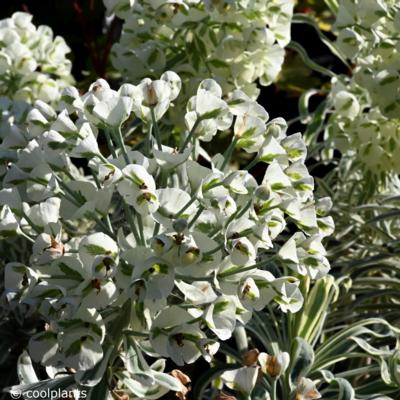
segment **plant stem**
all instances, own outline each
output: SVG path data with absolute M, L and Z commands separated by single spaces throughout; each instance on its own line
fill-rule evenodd
M 153 126 L 156 139 L 157 145 L 158 150 L 162 151 L 162 146 L 161 137 L 157 121 L 155 115 L 154 109 L 152 106 L 150 109 L 152 120 L 152 124 Z
M 201 121 L 203 119 L 199 118 L 198 118 L 194 124 L 191 130 L 185 140 L 182 146 L 181 147 L 179 152 L 182 153 L 185 148 L 192 139 L 192 138 L 194 135 L 195 131 L 197 127 Z
M 268 260 L 265 260 L 243 268 L 239 267 L 234 267 L 226 271 L 219 274 L 218 273 L 218 277 L 222 278 L 240 273 L 245 272 L 267 265 L 274 259 L 275 259 L 275 255 Z
M 40 228 L 35 224 L 33 222 L 23 210 L 23 215 L 24 219 L 28 222 L 31 227 L 37 234 L 41 234 L 42 232 Z
M 204 253 L 203 252 L 203 256 L 205 256 L 206 257 L 211 255 L 215 253 L 220 250 L 220 249 L 224 247 L 224 243 L 223 242 L 216 247 L 215 248 Z
M 277 400 L 276 394 L 277 384 L 277 380 L 276 378 L 272 378 L 271 396 L 271 400 Z
M 245 170 L 249 170 L 256 165 L 259 161 L 258 156 L 256 156 L 245 168 Z
M 148 156 L 150 155 L 151 143 L 152 132 L 153 128 L 153 124 L 149 124 L 149 129 L 148 133 L 146 137 L 145 148 L 145 155 Z
M 129 329 L 127 329 L 123 331 L 123 335 L 136 336 L 148 338 L 149 334 L 149 332 L 140 332 Z
M 143 223 L 141 215 L 137 213 L 136 216 L 138 222 L 139 228 L 139 232 L 141 240 L 143 246 L 146 246 L 146 243 L 144 233 Z
M 238 140 L 239 139 L 235 136 L 227 149 L 224 154 L 224 160 L 221 168 L 222 172 L 228 164 L 230 160 L 237 142 Z
M 27 234 L 20 228 L 20 231 L 19 229 L 18 234 L 28 240 L 29 242 L 33 243 L 36 241 Z
M 197 198 L 197 196 L 195 195 L 193 195 L 189 201 L 175 214 L 175 218 L 178 218 Z
M 183 275 L 177 274 L 175 276 L 177 280 L 178 279 L 191 282 L 198 281 L 207 281 L 212 282 L 214 278 L 212 277 L 196 277 Z
M 113 157 L 113 158 L 117 158 L 117 157 L 114 146 L 112 142 L 112 140 L 110 134 L 107 129 L 104 129 L 105 139 L 106 137 L 107 146 Z
M 204 208 L 201 204 L 197 212 L 193 218 L 189 223 L 188 226 L 188 228 L 191 228 L 192 226 L 199 217 L 204 210 Z
M 127 151 L 125 145 L 121 130 L 121 126 L 119 126 L 118 129 L 115 130 L 117 140 L 125 161 L 128 166 L 130 163 L 130 162 Z
M 107 164 L 109 163 L 109 162 L 106 157 L 105 157 L 100 153 L 98 153 L 97 156 L 101 161 Z
M 136 242 L 138 245 L 141 241 L 138 232 L 134 223 L 134 221 L 132 213 L 129 207 L 123 198 L 123 206 L 125 215 L 126 215 L 129 226 L 134 236 Z

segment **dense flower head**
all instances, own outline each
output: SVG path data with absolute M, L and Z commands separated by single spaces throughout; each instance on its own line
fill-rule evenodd
M 343 0 L 340 4 L 335 26 L 338 31 L 337 43 L 346 56 L 356 65 L 354 75 L 356 82 L 368 90 L 373 105 L 378 107 L 383 115 L 392 118 L 399 118 L 400 114 L 399 91 L 400 72 L 399 41 L 398 32 L 400 25 L 400 11 L 394 0 L 371 1 L 355 0 Z
M 332 112 L 327 128 L 328 136 L 333 139 L 335 145 L 342 153 L 354 158 L 356 163 L 369 173 L 377 177 L 385 177 L 391 173 L 400 172 L 400 165 L 395 151 L 400 139 L 398 127 L 398 119 L 400 115 L 399 90 L 400 66 L 398 29 L 399 25 L 400 11 L 395 2 L 390 0 L 374 1 L 344 0 L 339 2 L 339 7 L 335 25 L 338 35 L 336 43 L 338 48 L 353 65 L 352 77 L 340 76 L 333 79 L 331 92 L 328 99 L 329 108 Z
M 371 107 L 370 97 L 366 89 L 354 82 L 343 79 L 334 79 L 332 83 L 332 89 L 328 99 L 333 112 L 330 118 L 327 133 L 332 140 L 336 148 L 359 163 L 364 169 L 377 176 L 384 176 L 391 172 L 400 173 L 400 161 L 395 150 L 400 142 L 400 133 L 397 119 L 389 118 L 382 114 L 378 107 Z
M 0 21 L 0 95 L 5 95 L 20 100 L 31 102 L 38 99 L 48 102 L 53 102 L 59 98 L 60 90 L 73 82 L 71 74 L 71 62 L 65 57 L 70 50 L 62 37 L 53 35 L 51 28 L 47 26 L 36 27 L 32 22 L 32 15 L 22 12 L 16 12 L 9 18 Z
M 294 4 L 294 0 L 280 0 L 200 1 L 196 0 L 156 1 L 147 0 L 139 2 L 125 0 L 113 1 L 105 0 L 105 5 L 110 13 L 114 13 L 125 21 L 120 41 L 112 47 L 112 63 L 124 78 L 134 83 L 151 73 L 156 77 L 166 69 L 171 69 L 185 77 L 184 93 L 186 98 L 193 93 L 202 79 L 215 75 L 225 95 L 231 91 L 238 87 L 254 99 L 259 92 L 254 81 L 259 80 L 262 85 L 267 85 L 276 79 L 284 60 L 284 48 L 290 40 L 290 26 Z
M 134 340 L 137 353 L 172 359 L 178 367 L 201 357 L 210 362 L 221 341 L 229 339 L 236 327 L 249 321 L 253 313 L 273 302 L 283 312 L 297 312 L 303 304 L 298 275 L 317 279 L 328 273 L 329 265 L 321 240 L 333 231 L 333 220 L 327 215 L 330 205 L 328 198 L 316 202 L 313 195 L 314 183 L 305 165 L 306 147 L 300 134 L 288 135 L 286 122 L 281 118 L 270 120 L 267 111 L 238 89 L 225 100 L 221 97 L 222 89 L 214 80 L 203 80 L 182 115 L 188 130 L 179 138 L 170 136 L 170 131 L 158 123 L 179 94 L 181 84 L 178 74 L 166 71 L 158 81 L 146 78 L 136 86 L 127 84 L 114 91 L 104 79 L 98 79 L 83 96 L 74 88 L 65 88 L 58 111 L 40 100 L 14 121 L 19 138 L 10 146 L 12 130 L 3 133 L 0 155 L 7 166 L 1 170 L 0 208 L 1 212 L 0 233 L 2 237 L 22 236 L 32 243 L 32 253 L 27 263 L 11 262 L 5 266 L 5 298 L 11 307 L 25 307 L 40 314 L 46 326 L 30 339 L 31 357 L 46 366 L 72 368 L 81 373 L 108 359 L 111 344 Z M 144 361 L 132 368 L 128 345 L 116 349 L 127 370 L 119 377 L 123 389 L 129 391 L 134 398 L 142 398 L 152 388 L 157 387 L 156 399 L 169 390 L 182 391 L 181 382 L 163 372 L 166 360 L 161 359 L 149 367 Z M 254 155 L 257 162 L 265 164 L 265 174 L 258 182 L 248 169 L 235 169 L 230 165 L 231 154 L 242 150 Z M 208 154 L 202 146 L 223 131 L 231 132 L 232 142 L 225 154 Z M 84 162 L 84 168 L 75 167 L 77 158 Z

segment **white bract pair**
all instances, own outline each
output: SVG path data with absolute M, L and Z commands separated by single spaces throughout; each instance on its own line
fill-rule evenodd
M 221 87 L 212 79 L 203 80 L 181 114 L 188 129 L 181 137 L 173 136 L 162 118 L 180 93 L 181 81 L 175 72 L 166 72 L 157 80 L 145 79 L 136 86 L 126 84 L 114 91 L 102 78 L 92 84 L 88 92 L 81 96 L 75 88 L 64 89 L 58 111 L 40 100 L 2 136 L 0 153 L 7 165 L 1 172 L 0 205 L 0 234 L 10 240 L 15 236 L 32 243 L 32 251 L 26 263 L 16 259 L 5 267 L 5 299 L 10 307 L 38 313 L 45 322 L 43 328 L 30 339 L 31 358 L 48 367 L 76 369 L 75 381 L 88 385 L 86 371 L 96 368 L 101 371 L 118 359 L 125 367 L 113 369 L 115 388 L 135 398 L 159 398 L 169 390 L 181 391 L 181 382 L 164 372 L 165 360 L 161 359 L 149 366 L 143 356 L 170 358 L 178 367 L 202 357 L 210 363 L 222 341 L 230 339 L 236 327 L 246 324 L 254 312 L 270 304 L 285 313 L 297 312 L 303 303 L 298 276 L 306 276 L 316 280 L 330 270 L 321 240 L 333 231 L 333 221 L 327 214 L 331 205 L 328 199 L 314 200 L 314 183 L 305 166 L 306 148 L 300 134 L 286 135 L 287 124 L 281 117 L 270 121 L 267 111 L 240 90 L 223 99 Z M 248 169 L 233 169 L 230 162 L 232 154 L 242 150 L 255 156 L 253 163 L 265 163 L 265 171 L 257 180 Z M 224 154 L 210 154 L 201 146 L 223 131 L 232 134 L 232 143 Z M 6 112 L 18 114 L 10 103 Z M 18 131 L 17 141 L 9 136 Z

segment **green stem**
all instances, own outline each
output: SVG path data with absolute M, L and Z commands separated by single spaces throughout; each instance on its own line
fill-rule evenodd
M 145 148 L 145 155 L 148 156 L 150 155 L 151 151 L 151 141 L 153 126 L 153 124 L 150 124 L 149 127 L 148 133 L 146 137 Z
M 162 151 L 162 146 L 161 137 L 157 121 L 155 115 L 154 109 L 152 106 L 150 109 L 152 121 L 152 124 L 154 128 L 155 137 L 156 137 L 157 146 L 158 150 Z
M 105 139 L 106 137 L 107 146 L 113 157 L 113 158 L 117 158 L 117 157 L 114 146 L 112 142 L 112 140 L 110 134 L 107 129 L 104 129 Z
M 153 237 L 158 235 L 160 227 L 160 223 L 158 222 L 157 221 L 154 227 L 153 233 Z
M 139 228 L 139 232 L 141 240 L 143 246 L 146 246 L 146 243 L 144 233 L 143 223 L 141 215 L 137 213 L 136 216 L 138 223 Z
M 204 210 L 204 208 L 201 204 L 197 212 L 191 221 L 189 222 L 188 227 L 189 228 L 191 228 L 195 222 L 199 217 Z
M 215 248 L 204 253 L 203 254 L 203 258 L 204 256 L 206 257 L 211 255 L 215 253 L 220 250 L 220 249 L 224 247 L 224 243 L 223 242 L 216 247 Z
M 228 164 L 230 160 L 233 153 L 235 147 L 238 141 L 238 138 L 235 136 L 227 149 L 224 154 L 224 160 L 221 168 L 222 172 Z
M 126 148 L 122 134 L 121 130 L 121 126 L 119 126 L 115 131 L 116 135 L 115 135 L 119 146 L 123 155 L 125 161 L 128 166 L 130 164 L 130 162 Z
M 200 123 L 202 119 L 200 118 L 198 118 L 194 124 L 191 130 L 185 140 L 182 146 L 181 147 L 179 152 L 182 153 L 183 151 L 191 140 L 192 140 L 193 137 L 196 129 L 199 124 Z
M 73 204 L 78 208 L 82 207 L 84 203 L 82 203 L 81 199 L 77 196 L 75 192 L 70 189 L 61 179 L 56 176 L 60 185 L 69 195 L 69 196 L 64 192 L 62 192 L 62 196 L 67 200 Z M 93 219 L 103 230 L 103 231 L 114 239 L 116 238 L 115 234 L 109 228 L 94 212 L 87 211 L 84 216 L 89 219 Z M 40 233 L 36 228 L 35 230 Z M 30 221 L 27 219 L 28 223 Z
M 189 201 L 175 214 L 174 218 L 179 218 L 180 215 L 197 199 L 197 196 L 195 195 L 193 195 Z
M 91 218 L 102 228 L 104 232 L 114 239 L 116 239 L 117 238 L 114 232 L 111 230 L 109 228 L 103 221 L 94 214 L 94 212 L 89 212 L 85 214 L 86 217 L 90 219 Z
M 109 162 L 106 157 L 105 157 L 100 153 L 99 153 L 96 155 L 103 163 L 108 164 Z
M 175 274 L 175 278 L 180 280 L 189 281 L 187 282 L 202 281 L 206 281 L 213 282 L 214 278 L 212 277 L 197 277 Z
M 105 222 L 105 223 L 109 231 L 113 234 L 114 234 L 114 232 L 110 218 L 109 214 L 107 213 L 105 217 L 104 216 Z
M 240 267 L 234 267 L 226 271 L 219 274 L 218 275 L 219 278 L 223 278 L 240 273 L 249 271 L 267 265 L 273 260 L 274 260 L 276 256 L 272 256 L 269 260 L 265 260 L 243 268 L 239 266 Z
M 136 336 L 148 338 L 150 334 L 149 332 L 140 332 L 129 329 L 127 329 L 123 331 L 123 335 Z
M 257 155 L 245 168 L 245 170 L 249 170 L 255 166 L 259 161 L 259 159 Z
M 35 224 L 33 222 L 27 215 L 23 210 L 23 215 L 24 219 L 28 222 L 31 227 L 37 234 L 41 234 L 42 232 L 42 230 Z
M 129 226 L 134 236 L 136 242 L 138 245 L 141 241 L 137 230 L 135 225 L 133 215 L 129 207 L 125 201 L 124 199 L 123 202 L 123 206 L 125 215 L 126 215 Z
M 108 230 L 114 234 L 114 231 L 111 222 L 109 214 L 107 213 L 104 217 L 106 225 L 108 228 Z M 93 170 L 90 170 L 94 181 L 98 189 L 101 189 L 101 185 L 96 175 Z
M 271 400 L 277 400 L 276 394 L 277 384 L 277 380 L 276 378 L 272 378 L 271 396 Z
M 33 243 L 36 241 L 27 234 L 20 228 L 18 232 L 18 234 L 28 240 L 29 242 Z

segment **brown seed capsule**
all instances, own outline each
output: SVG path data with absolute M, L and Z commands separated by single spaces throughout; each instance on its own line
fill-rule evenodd
M 191 382 L 191 380 L 189 376 L 188 376 L 178 369 L 175 369 L 171 371 L 170 374 L 177 379 L 184 385 L 186 385 Z
M 180 381 L 181 385 L 181 390 L 177 392 L 176 393 L 176 397 L 180 400 L 187 400 L 187 395 L 191 389 L 191 387 L 186 385 L 189 385 L 191 381 L 190 377 L 185 374 L 181 371 L 177 369 L 175 369 L 170 372 L 171 375 Z
M 260 353 L 258 349 L 252 349 L 243 354 L 242 358 L 243 362 L 244 365 L 248 367 L 254 366 L 257 362 L 259 353 Z
M 129 400 L 129 395 L 126 393 L 122 391 L 118 390 L 119 391 L 113 391 L 112 393 L 112 397 L 116 400 Z
M 260 353 L 258 358 L 263 372 L 274 378 L 278 377 L 284 373 L 288 366 L 290 360 L 288 352 L 280 352 L 275 355 L 270 355 L 266 353 Z
M 276 377 L 280 374 L 281 368 L 276 356 L 272 355 L 273 356 L 269 355 L 268 358 L 267 369 L 267 373 L 272 377 Z
M 225 393 L 221 391 L 217 396 L 216 398 L 215 396 L 215 400 L 236 400 L 238 399 L 234 396 L 226 394 Z

